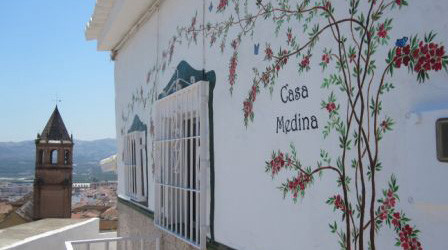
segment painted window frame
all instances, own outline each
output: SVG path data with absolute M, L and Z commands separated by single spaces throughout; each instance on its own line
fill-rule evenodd
M 444 126 L 448 126 L 448 118 L 441 118 L 436 121 L 436 143 L 437 159 L 441 162 L 448 162 L 448 154 L 444 154 L 444 152 L 448 146 L 446 140 L 442 137 L 447 136 L 445 133 L 448 133 L 448 131 L 445 132 L 443 128 Z
M 148 167 L 146 152 L 146 135 L 145 131 L 133 131 L 128 133 L 124 136 L 123 149 L 124 177 L 125 189 L 125 194 L 130 200 L 138 203 L 147 206 L 148 196 Z

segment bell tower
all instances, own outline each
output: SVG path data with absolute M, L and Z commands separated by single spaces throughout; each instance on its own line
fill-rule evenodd
M 36 148 L 35 175 L 34 184 L 33 211 L 35 220 L 45 218 L 71 218 L 71 212 L 72 178 L 72 172 L 73 140 L 73 136 L 69 136 L 57 106 L 56 106 L 42 133 L 37 135 L 37 139 L 35 140 Z

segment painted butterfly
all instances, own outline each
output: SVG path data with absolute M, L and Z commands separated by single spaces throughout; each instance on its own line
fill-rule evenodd
M 404 47 L 406 44 L 408 40 L 408 37 L 404 37 L 400 39 L 397 39 L 396 42 L 396 46 L 399 47 Z
M 208 8 L 210 13 L 213 9 L 213 4 L 211 1 L 209 6 Z
M 254 55 L 258 55 L 259 54 L 259 50 L 260 44 L 258 43 L 256 44 L 254 44 Z

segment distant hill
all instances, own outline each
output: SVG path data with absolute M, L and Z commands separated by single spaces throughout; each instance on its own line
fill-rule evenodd
M 74 163 L 74 181 L 110 180 L 116 180 L 116 175 L 112 173 L 103 173 L 100 168 L 99 161 L 116 153 L 116 139 L 99 139 L 101 140 L 85 141 L 75 141 L 73 161 Z M 35 160 L 35 144 L 33 139 L 29 141 L 15 142 L 0 142 L 0 177 L 16 177 L 33 178 L 34 176 Z

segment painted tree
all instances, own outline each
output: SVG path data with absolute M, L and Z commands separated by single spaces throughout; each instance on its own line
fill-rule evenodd
M 321 86 L 322 91 L 328 91 L 328 96 L 321 104 L 321 108 L 328 113 L 328 118 L 322 131 L 324 139 L 335 133 L 339 138 L 339 154 L 333 157 L 323 148 L 320 152 L 320 159 L 316 165 L 308 166 L 300 160 L 293 144 L 288 152 L 274 151 L 265 166 L 265 171 L 274 178 L 281 171 L 290 171 L 295 177 L 284 181 L 280 188 L 285 196 L 290 195 L 296 202 L 316 180 L 316 176 L 326 171 L 333 171 L 337 177 L 336 181 L 340 191 L 327 199 L 326 203 L 343 216 L 341 222 L 330 223 L 330 231 L 338 235 L 340 249 L 376 249 L 377 231 L 386 226 L 396 232 L 396 245 L 406 249 L 422 249 L 418 231 L 403 211 L 398 208 L 398 186 L 396 177 L 391 175 L 388 186 L 380 192 L 377 187 L 377 173 L 388 166 L 383 166 L 381 160 L 381 140 L 394 127 L 394 121 L 383 108 L 383 96 L 394 89 L 393 73 L 403 68 L 416 75 L 418 83 L 424 83 L 432 72 L 447 70 L 448 57 L 443 46 L 435 41 L 435 33 L 431 32 L 422 38 L 415 36 L 403 37 L 391 43 L 393 19 L 388 17 L 409 5 L 407 0 L 349 0 L 336 2 L 328 0 L 310 1 L 278 0 L 274 1 L 260 0 L 253 2 L 246 0 L 219 0 L 216 9 L 217 14 L 226 17 L 224 21 L 199 24 L 196 15 L 192 17 L 190 26 L 180 27 L 163 52 L 161 63 L 149 70 L 147 83 L 157 81 L 152 76 L 165 69 L 170 62 L 176 46 L 184 40 L 196 44 L 202 34 L 211 47 L 218 46 L 222 53 L 230 44 L 231 55 L 228 68 L 228 81 L 231 94 L 237 82 L 239 51 L 242 40 L 251 38 L 258 27 L 267 22 L 273 23 L 276 29 L 271 32 L 281 41 L 275 43 L 276 48 L 267 42 L 262 48 L 267 67 L 253 69 L 252 83 L 242 107 L 244 124 L 247 128 L 254 120 L 256 97 L 264 89 L 272 93 L 277 80 L 288 64 L 293 64 L 299 74 L 306 74 L 312 67 L 315 57 L 323 71 L 332 70 L 325 76 Z M 316 46 L 325 33 L 332 37 L 333 45 L 318 52 Z M 377 58 L 380 50 L 388 51 L 387 58 Z M 208 8 L 209 12 L 215 12 L 212 1 Z M 131 107 L 139 100 L 133 97 Z

